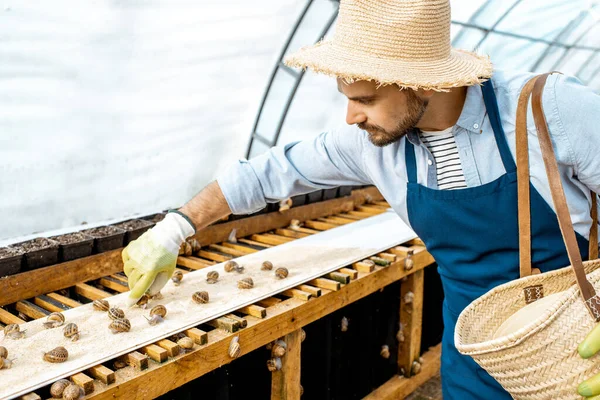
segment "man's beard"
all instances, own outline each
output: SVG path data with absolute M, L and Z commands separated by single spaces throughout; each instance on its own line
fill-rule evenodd
M 428 105 L 428 101 L 420 99 L 413 90 L 407 90 L 407 111 L 403 119 L 399 121 L 396 127 L 393 131 L 388 131 L 376 125 L 372 125 L 361 123 L 357 124 L 360 129 L 367 131 L 370 142 L 376 146 L 383 147 L 398 141 L 409 132 L 414 129 L 422 117 Z

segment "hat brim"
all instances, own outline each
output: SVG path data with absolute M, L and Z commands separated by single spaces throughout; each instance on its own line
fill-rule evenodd
M 376 81 L 382 86 L 392 84 L 396 84 L 402 88 L 423 89 L 427 90 L 446 91 L 453 87 L 468 86 L 482 83 L 492 76 L 493 68 L 492 64 L 488 57 L 481 56 L 474 53 L 456 49 L 451 49 L 450 56 L 444 60 L 423 62 L 384 58 L 380 58 L 339 47 L 333 41 L 324 41 L 311 46 L 305 47 L 286 57 L 285 62 L 288 66 L 306 69 L 310 68 L 315 72 L 344 79 L 349 82 L 363 80 Z

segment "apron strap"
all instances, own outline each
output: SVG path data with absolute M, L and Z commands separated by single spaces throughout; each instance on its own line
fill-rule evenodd
M 595 321 L 600 321 L 600 301 L 593 286 L 587 279 L 572 223 L 553 148 L 543 110 L 542 99 L 543 89 L 549 73 L 533 78 L 525 86 L 522 95 L 519 99 L 517 117 L 517 148 L 527 142 L 526 111 L 527 104 L 533 85 L 533 93 L 532 104 L 533 114 L 543 159 L 560 228 L 571 265 L 574 271 L 579 288 L 588 310 Z M 531 270 L 530 248 L 530 225 L 519 222 L 520 237 L 524 235 L 529 237 L 529 247 L 519 250 L 529 254 L 528 265 Z M 519 184 L 519 192 L 524 186 L 523 179 L 527 179 L 527 193 L 529 189 L 529 178 L 521 170 L 521 180 Z M 525 208 L 529 209 L 529 205 L 519 198 L 519 221 L 523 216 L 520 212 Z M 593 220 L 590 234 L 597 226 L 597 211 L 591 210 Z M 528 162 L 520 151 L 517 161 Z M 529 227 L 525 232 L 520 229 Z
M 405 136 L 405 160 L 407 172 L 408 180 L 409 183 L 417 183 L 417 174 L 416 159 L 414 147 L 412 143 Z
M 483 98 L 490 121 L 492 126 L 496 141 L 503 164 L 507 173 L 511 172 L 515 172 L 517 168 L 510 151 L 502 125 L 496 97 L 491 79 L 483 82 L 482 90 Z

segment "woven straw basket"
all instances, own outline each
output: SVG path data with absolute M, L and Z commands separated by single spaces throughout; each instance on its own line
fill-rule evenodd
M 455 346 L 460 353 L 470 356 L 493 377 L 516 399 L 582 399 L 576 390 L 580 383 L 600 372 L 599 354 L 585 360 L 578 354 L 577 347 L 595 326 L 600 317 L 600 303 L 595 292 L 600 290 L 600 259 L 582 262 L 566 203 L 541 104 L 541 95 L 547 74 L 533 78 L 525 87 L 520 97 L 521 116 L 517 115 L 517 153 L 519 185 L 529 184 L 529 169 L 519 164 L 519 150 L 527 152 L 526 118 L 527 104 L 533 89 L 533 113 L 545 163 L 554 202 L 563 236 L 572 266 L 540 274 L 532 274 L 531 268 L 529 220 L 522 217 L 528 215 L 529 197 L 524 201 L 519 190 L 519 208 L 521 271 L 521 278 L 496 287 L 470 304 L 459 316 L 455 332 Z M 528 305 L 538 307 L 533 314 L 519 329 L 495 338 L 496 331 L 505 321 Z M 595 196 L 592 192 L 592 226 L 590 237 L 590 258 L 597 258 L 597 220 Z M 555 294 L 552 298 L 536 304 L 535 300 Z

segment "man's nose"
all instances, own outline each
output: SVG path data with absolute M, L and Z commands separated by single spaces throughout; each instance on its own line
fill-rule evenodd
M 361 110 L 358 106 L 351 101 L 348 102 L 346 121 L 348 125 L 352 125 L 365 122 L 367 118 L 365 114 Z

